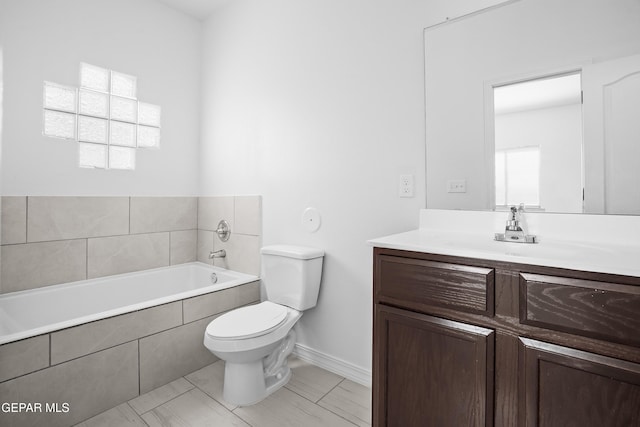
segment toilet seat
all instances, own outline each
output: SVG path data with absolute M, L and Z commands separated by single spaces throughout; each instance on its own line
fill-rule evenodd
M 239 308 L 231 311 L 213 320 L 206 328 L 206 334 L 214 338 L 222 340 L 233 340 L 254 338 L 268 333 L 277 328 L 286 320 L 288 311 L 286 307 L 269 301 L 265 301 L 258 304 Z

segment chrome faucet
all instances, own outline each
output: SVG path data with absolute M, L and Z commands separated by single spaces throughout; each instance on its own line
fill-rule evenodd
M 517 208 L 514 206 L 511 207 L 508 219 L 506 222 L 505 233 L 495 233 L 495 240 L 500 241 L 520 243 L 538 243 L 537 236 L 527 234 L 523 227 L 524 205 L 522 204 Z
M 218 258 L 222 258 L 226 257 L 226 251 L 223 249 L 216 251 L 211 251 L 209 254 L 208 258 L 211 259 Z

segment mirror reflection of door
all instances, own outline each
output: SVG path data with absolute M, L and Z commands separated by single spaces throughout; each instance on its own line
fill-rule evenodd
M 495 208 L 499 210 L 523 203 L 529 211 L 583 212 L 583 167 L 582 156 L 583 142 L 581 76 L 580 71 L 494 87 L 495 183 Z
M 624 214 L 640 215 L 640 55 L 633 55 L 584 66 L 583 75 L 585 134 L 585 161 L 587 173 L 585 177 L 585 211 L 591 213 Z

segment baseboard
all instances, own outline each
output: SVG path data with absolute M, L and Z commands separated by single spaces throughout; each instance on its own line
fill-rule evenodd
M 318 351 L 298 343 L 297 343 L 292 353 L 300 359 L 355 382 L 371 388 L 372 380 L 372 374 L 370 370 L 367 370 L 353 364 Z

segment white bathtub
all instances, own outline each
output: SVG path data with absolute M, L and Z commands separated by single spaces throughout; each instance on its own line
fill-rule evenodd
M 57 285 L 0 295 L 0 344 L 7 343 L 109 317 L 229 288 L 254 281 L 259 278 L 254 276 L 220 268 L 197 262 Z M 212 283 L 211 276 L 213 272 L 217 277 L 217 283 Z

